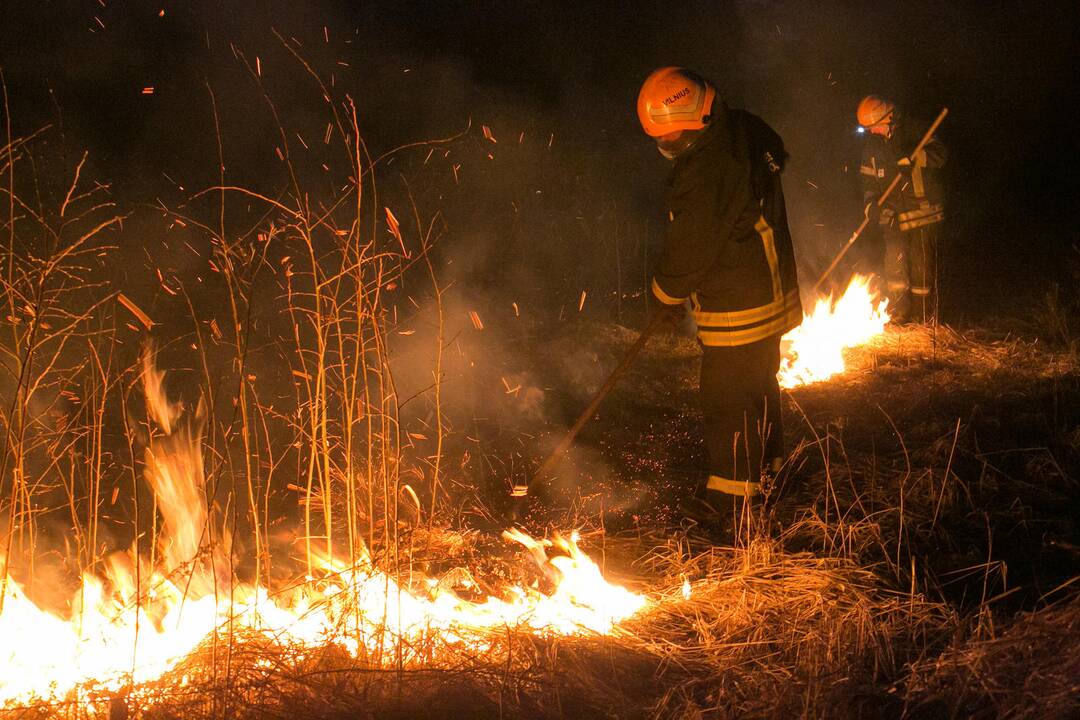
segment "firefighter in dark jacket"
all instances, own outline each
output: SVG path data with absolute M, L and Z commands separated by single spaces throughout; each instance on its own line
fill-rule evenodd
M 655 311 L 680 317 L 688 300 L 703 350 L 700 390 L 710 468 L 704 494 L 708 505 L 721 513 L 738 512 L 742 501 L 760 494 L 762 474 L 778 468 L 784 455 L 779 387 L 780 337 L 800 323 L 802 316 L 796 269 L 780 177 L 786 156 L 781 138 L 759 118 L 747 112 L 727 108 L 712 84 L 685 68 L 670 67 L 658 69 L 646 79 L 638 96 L 638 115 L 645 132 L 655 139 L 662 154 L 673 161 L 667 204 L 667 224 L 663 250 L 651 282 Z
M 937 238 L 944 216 L 942 189 L 938 172 L 947 158 L 945 146 L 935 137 L 910 161 L 908 157 L 921 139 L 929 125 L 902 116 L 893 103 L 877 96 L 868 96 L 861 101 L 857 111 L 857 118 L 866 135 L 863 148 L 860 172 L 867 213 L 881 228 L 885 246 L 884 265 L 891 315 L 895 323 L 914 319 L 924 322 L 935 316 Z M 876 202 L 898 171 L 904 174 L 899 186 L 879 209 Z

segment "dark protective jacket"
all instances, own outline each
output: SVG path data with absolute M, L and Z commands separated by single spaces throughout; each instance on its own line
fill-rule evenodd
M 943 166 L 947 158 L 946 147 L 935 136 L 912 162 L 910 177 L 904 177 L 883 206 L 893 212 L 883 214 L 886 223 L 896 222 L 901 231 L 906 231 L 944 221 L 943 191 L 938 169 Z M 864 203 L 880 197 L 899 169 L 896 162 L 912 153 L 928 128 L 929 124 L 900 117 L 889 139 L 877 135 L 869 135 L 864 142 L 860 172 L 863 181 Z
M 717 100 L 712 122 L 694 145 L 676 159 L 669 183 L 667 230 L 663 250 L 652 283 L 652 291 L 663 304 L 677 304 L 689 297 L 702 345 L 727 347 L 744 345 L 786 332 L 801 323 L 802 315 L 795 262 L 780 177 L 786 157 L 781 138 L 761 119 L 745 111 L 728 109 Z

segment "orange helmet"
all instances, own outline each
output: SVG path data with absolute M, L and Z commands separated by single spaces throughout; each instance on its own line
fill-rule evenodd
M 871 95 L 864 98 L 860 103 L 857 110 L 857 118 L 860 125 L 864 127 L 872 133 L 884 135 L 888 135 L 895 115 L 895 108 L 892 102 L 878 96 Z
M 684 68 L 671 66 L 658 69 L 649 75 L 642 85 L 637 102 L 637 110 L 640 122 L 646 134 L 655 137 L 686 130 L 701 130 L 708 124 L 716 92 L 714 87 L 697 74 Z

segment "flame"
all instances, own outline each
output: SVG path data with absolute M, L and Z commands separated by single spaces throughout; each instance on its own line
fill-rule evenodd
M 134 583 L 129 576 L 107 585 L 100 579 L 86 574 L 68 619 L 35 606 L 18 584 L 10 580 L 0 624 L 0 706 L 67 697 L 91 682 L 97 690 L 115 691 L 127 685 L 145 683 L 161 676 L 213 635 L 231 623 L 232 630 L 249 630 L 294 647 L 316 648 L 334 642 L 355 656 L 414 665 L 431 659 L 429 640 L 437 634 L 439 644 L 485 647 L 485 632 L 502 628 L 565 635 L 612 632 L 616 623 L 640 611 L 647 599 L 606 581 L 595 563 L 578 546 L 576 536 L 543 542 L 515 529 L 505 535 L 544 557 L 544 568 L 556 581 L 552 594 L 519 585 L 503 587 L 503 597 L 488 596 L 482 603 L 466 600 L 434 578 L 406 588 L 364 559 L 350 567 L 324 560 L 321 578 L 304 586 L 289 600 L 271 594 L 266 588 L 242 585 L 224 593 L 185 598 L 183 585 L 155 572 L 137 604 Z M 547 557 L 545 548 L 555 545 L 563 554 Z
M 508 584 L 481 601 L 464 598 L 450 583 L 431 576 L 403 583 L 377 568 L 366 550 L 351 563 L 323 557 L 313 579 L 289 592 L 274 593 L 265 587 L 234 583 L 220 557 L 208 557 L 205 536 L 210 514 L 205 503 L 199 409 L 190 419 L 164 396 L 162 376 L 144 359 L 144 387 L 151 412 L 164 434 L 152 434 L 146 454 L 148 479 L 158 497 L 163 516 L 161 567 L 144 569 L 131 554 L 114 553 L 104 578 L 86 573 L 66 615 L 39 607 L 12 578 L 0 583 L 0 708 L 42 700 L 86 700 L 93 692 L 112 692 L 159 678 L 217 633 L 252 631 L 294 648 L 321 648 L 331 642 L 371 664 L 417 665 L 437 659 L 439 649 L 460 646 L 482 649 L 490 645 L 490 633 L 508 628 L 540 634 L 577 635 L 614 632 L 617 623 L 639 612 L 648 603 L 644 597 L 605 580 L 599 567 L 579 547 L 577 534 L 540 541 L 519 530 L 508 530 L 503 537 L 526 548 L 554 588 L 547 594 L 534 587 Z M 469 577 L 457 587 L 473 585 Z
M 517 585 L 503 588 L 504 598 L 488 597 L 482 602 L 468 601 L 432 577 L 418 589 L 406 588 L 365 561 L 349 567 L 324 561 L 322 578 L 303 587 L 290 601 L 274 596 L 264 587 L 240 586 L 222 594 L 184 598 L 184 588 L 161 575 L 152 574 L 141 603 L 136 604 L 133 581 L 113 583 L 108 591 L 103 580 L 86 574 L 68 619 L 36 606 L 17 583 L 9 581 L 0 626 L 0 707 L 43 699 L 62 699 L 90 682 L 99 690 L 115 691 L 127 685 L 145 683 L 161 676 L 230 622 L 233 629 L 255 631 L 281 643 L 313 649 L 334 642 L 354 656 L 416 665 L 432 657 L 422 649 L 436 633 L 441 644 L 485 647 L 485 631 L 503 628 L 564 635 L 612 632 L 616 623 L 640 611 L 647 599 L 606 581 L 595 563 L 578 547 L 576 537 L 541 542 L 515 529 L 506 536 L 545 556 L 545 568 L 556 580 L 553 594 Z M 563 553 L 547 559 L 544 549 L 553 544 Z
M 870 290 L 870 276 L 855 275 L 840 298 L 834 301 L 832 296 L 818 299 L 812 312 L 804 316 L 802 324 L 785 335 L 782 340 L 783 357 L 778 377 L 781 388 L 791 388 L 828 379 L 845 371 L 843 350 L 863 344 L 884 333 L 884 329 L 889 320 L 887 301 Z

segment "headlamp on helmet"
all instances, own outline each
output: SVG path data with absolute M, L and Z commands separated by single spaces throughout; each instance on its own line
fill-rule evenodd
M 896 111 L 893 103 L 878 96 L 871 95 L 864 98 L 860 103 L 857 110 L 857 119 L 864 132 L 880 135 L 887 137 L 891 135 L 893 124 L 895 120 Z

